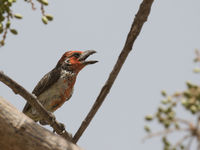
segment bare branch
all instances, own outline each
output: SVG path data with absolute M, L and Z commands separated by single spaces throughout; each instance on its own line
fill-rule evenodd
M 194 128 L 194 126 L 190 121 L 180 118 L 176 118 L 173 120 L 184 124 L 190 127 L 190 128 Z
M 193 60 L 196 62 L 200 62 L 200 53 L 197 49 L 195 50 L 196 58 Z
M 187 128 L 175 129 L 177 128 L 173 129 L 167 129 L 153 133 L 149 133 L 146 137 L 144 137 L 142 141 L 144 142 L 146 140 L 153 137 L 164 135 L 164 136 L 168 134 L 172 133 L 176 131 L 178 132 L 181 131 L 189 131 L 191 130 Z
M 45 5 L 41 4 L 41 12 L 44 17 L 45 15 L 45 13 L 44 6 Z
M 44 107 L 42 105 L 37 99 L 35 96 L 30 93 L 16 82 L 2 72 L 0 72 L 0 81 L 7 85 L 9 87 L 13 90 L 15 94 L 19 94 L 20 95 L 38 111 L 44 120 L 48 122 L 51 127 L 56 131 L 56 133 L 64 137 L 65 139 L 70 140 L 71 140 L 71 137 L 68 132 L 64 129 L 63 128 L 60 123 L 58 123 L 51 113 L 46 111 Z
M 191 134 L 190 134 L 183 136 L 179 141 L 178 139 L 177 143 L 172 147 L 175 148 L 181 145 L 184 141 L 190 137 L 191 137 Z
M 189 150 L 191 146 L 194 139 L 194 136 L 190 137 L 190 138 L 187 145 L 185 150 Z
M 35 5 L 32 0 L 28 0 L 27 2 L 31 4 L 31 6 L 32 10 L 36 10 Z
M 143 0 L 143 1 L 140 6 L 139 10 L 136 15 L 133 23 L 129 33 L 125 44 L 123 49 L 120 54 L 116 63 L 110 75 L 105 84 L 102 88 L 99 95 L 96 100 L 90 111 L 82 123 L 80 127 L 73 138 L 73 142 L 76 143 L 79 139 L 83 133 L 90 123 L 92 119 L 93 118 L 105 99 L 111 88 L 115 80 L 125 61 L 129 53 L 132 49 L 133 44 L 140 32 L 144 23 L 145 22 L 146 22 L 150 12 L 152 4 L 154 0 Z
M 200 115 L 199 113 L 197 118 L 196 125 L 196 130 L 198 131 L 199 130 L 200 120 Z
M 198 142 L 197 146 L 197 150 L 200 150 L 200 143 Z

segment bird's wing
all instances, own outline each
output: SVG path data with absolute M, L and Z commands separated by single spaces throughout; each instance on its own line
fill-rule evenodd
M 32 93 L 36 96 L 38 97 L 38 96 L 46 90 L 58 80 L 60 76 L 60 68 L 54 68 L 54 69 L 45 75 L 38 83 L 34 89 Z M 27 102 L 23 110 L 23 113 L 26 113 L 31 107 L 31 105 Z

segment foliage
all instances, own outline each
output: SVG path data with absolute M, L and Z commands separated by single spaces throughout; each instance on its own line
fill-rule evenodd
M 16 2 L 17 4 L 17 0 L 0 0 L 0 33 L 2 37 L 2 38 L 0 42 L 0 46 L 4 46 L 6 37 L 8 32 L 13 33 L 11 34 L 17 35 L 18 33 L 18 31 L 11 26 L 12 19 L 21 19 L 24 17 L 19 13 L 13 13 L 12 5 L 13 6 Z M 47 22 L 53 20 L 53 17 L 50 15 L 45 13 L 44 6 L 47 6 L 48 4 L 48 0 L 37 0 L 37 4 L 38 2 L 41 6 L 42 22 L 45 24 L 49 23 Z M 32 10 L 36 10 L 34 2 L 31 0 L 23 0 L 26 2 L 31 4 Z
M 150 122 L 154 120 L 158 122 L 164 129 L 162 131 L 156 132 L 151 132 L 151 128 L 147 125 L 146 124 L 144 128 L 147 133 L 147 135 L 144 139 L 150 138 L 156 136 L 161 136 L 162 138 L 162 142 L 164 146 L 163 150 L 171 150 L 186 149 L 186 150 L 190 149 L 192 144 L 194 140 L 198 141 L 197 149 L 200 149 L 200 128 L 199 130 L 200 122 L 200 86 L 192 83 L 190 82 L 186 82 L 186 87 L 188 88 L 184 91 L 180 92 L 175 92 L 172 96 L 168 95 L 165 91 L 160 92 L 164 98 L 161 102 L 161 103 L 156 112 L 154 115 L 147 115 L 145 118 L 146 121 Z M 177 113 L 179 109 L 176 108 L 182 107 L 185 113 L 189 113 L 197 120 L 193 122 L 189 121 L 192 119 L 187 119 L 185 115 L 178 116 Z M 169 140 L 169 135 L 177 133 L 180 135 L 176 142 L 172 142 L 175 140 Z M 197 50 L 196 53 L 196 58 L 194 59 L 195 63 L 200 62 L 200 54 Z M 200 69 L 195 67 L 194 72 L 195 73 L 199 73 Z

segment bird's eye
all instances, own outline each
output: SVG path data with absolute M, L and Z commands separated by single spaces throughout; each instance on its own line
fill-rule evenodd
M 79 58 L 80 57 L 80 53 L 74 53 L 73 55 L 74 57 Z
M 66 58 L 65 63 L 70 64 L 70 60 L 68 58 L 67 60 Z

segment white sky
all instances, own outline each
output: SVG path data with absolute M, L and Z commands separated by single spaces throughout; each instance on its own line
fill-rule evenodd
M 0 49 L 0 69 L 26 88 L 31 91 L 44 74 L 51 70 L 56 64 L 58 60 L 65 51 L 72 50 L 81 50 L 94 49 L 99 52 L 90 58 L 97 59 L 100 63 L 86 67 L 79 75 L 72 98 L 59 110 L 55 113 L 57 120 L 64 123 L 69 132 L 75 133 L 84 118 L 90 109 L 101 88 L 105 82 L 123 46 L 134 17 L 142 0 L 86 0 L 82 1 L 72 0 L 60 0 L 60 2 L 50 1 L 50 6 L 45 10 L 54 16 L 54 21 L 47 25 L 43 25 L 40 14 L 39 5 L 37 11 L 32 11 L 30 5 L 26 4 L 23 1 L 15 3 L 14 12 L 23 14 L 23 20 L 13 22 L 13 27 L 19 30 L 19 35 L 15 36 L 9 34 L 6 42 L 6 46 Z M 137 149 L 141 150 L 152 149 L 161 149 L 161 144 L 158 138 L 152 139 L 144 144 L 140 141 L 145 135 L 143 128 L 145 123 L 143 118 L 146 114 L 154 112 L 161 98 L 160 94 L 160 90 L 165 89 L 171 93 L 185 88 L 184 82 L 187 80 L 196 81 L 200 78 L 196 75 L 193 75 L 192 70 L 195 65 L 191 62 L 194 57 L 194 49 L 200 47 L 199 37 L 200 35 L 200 0 L 155 0 L 151 13 L 140 34 L 133 47 L 133 51 L 130 54 L 113 87 L 101 108 L 84 134 L 77 144 L 87 150 L 95 150 L 110 149 L 114 150 L 129 149 Z M 16 107 L 22 111 L 25 101 L 22 97 L 16 95 L 7 87 L 0 83 L 0 95 L 7 99 Z

